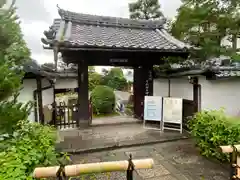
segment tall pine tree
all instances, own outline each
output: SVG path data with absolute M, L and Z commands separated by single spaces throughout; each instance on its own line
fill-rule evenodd
M 130 18 L 133 19 L 143 19 L 148 20 L 157 19 L 163 17 L 163 13 L 160 10 L 160 5 L 158 0 L 137 0 L 137 2 L 131 3 L 129 5 Z

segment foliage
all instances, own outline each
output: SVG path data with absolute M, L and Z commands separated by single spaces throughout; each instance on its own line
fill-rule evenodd
M 18 127 L 17 125 L 19 121 L 23 120 L 27 120 L 29 113 L 30 115 L 30 110 L 32 107 L 31 102 L 28 103 L 24 105 L 21 103 L 17 102 L 17 96 L 18 98 L 17 94 L 15 97 L 10 100 L 6 101 L 0 102 L 0 120 L 1 118 L 0 125 L 0 134 L 12 134 Z
M 224 55 L 232 57 L 234 59 L 240 59 L 240 56 L 237 55 L 237 41 L 236 43 L 237 38 L 240 34 L 240 1 L 236 0 L 232 0 L 228 1 L 224 0 L 201 0 L 197 1 L 193 0 L 182 0 L 183 2 L 182 6 L 178 10 L 178 14 L 175 21 L 172 22 L 171 27 L 171 32 L 175 37 L 196 47 L 200 47 L 200 49 L 196 51 L 192 51 L 191 58 L 199 62 L 205 61 L 211 58 L 215 57 L 219 57 L 220 55 Z M 231 47 L 222 44 L 224 38 L 228 37 L 232 43 Z
M 88 66 L 88 72 L 91 72 L 89 73 L 94 72 L 95 72 L 95 67 L 93 66 Z
M 152 19 L 156 19 L 164 16 L 160 10 L 160 5 L 158 0 L 137 0 L 137 2 L 131 3 L 129 4 L 130 18 L 133 19 L 145 19 L 147 20 Z
M 221 161 L 224 161 L 229 160 L 229 156 L 220 152 L 219 150 L 219 146 L 222 145 L 232 145 L 240 142 L 240 123 L 239 119 L 231 117 L 229 117 L 225 115 L 223 110 L 222 109 L 220 110 L 203 111 L 196 114 L 195 115 L 189 122 L 189 128 L 191 132 L 192 135 L 196 141 L 197 146 L 200 148 L 201 154 L 207 157 L 212 157 L 217 159 Z
M 19 23 L 17 22 L 18 18 L 15 14 L 14 0 L 9 8 L 3 8 L 3 6 L 6 2 L 1 0 L 0 7 L 0 43 L 0 98 L 0 120 L 1 118 L 0 127 L 0 133 L 11 133 L 15 130 L 17 122 L 27 118 L 30 108 L 30 104 L 24 105 L 17 103 L 17 94 L 21 87 L 21 82 L 24 75 L 23 69 L 22 67 L 24 63 L 26 63 L 29 58 L 30 54 L 29 50 L 26 46 L 26 43 L 24 42 Z
M 107 72 L 106 72 L 104 76 L 103 75 L 102 85 L 105 85 L 110 87 L 114 89 L 115 90 L 125 90 L 128 86 L 128 84 L 126 78 L 124 76 L 122 69 L 118 67 L 114 67 L 116 68 L 113 68 Z
M 99 85 L 94 88 L 91 94 L 91 98 L 93 110 L 93 113 L 98 114 L 109 114 L 114 112 L 115 104 L 115 96 L 114 92 L 110 87 L 106 86 Z
M 49 165 L 52 163 L 56 164 L 57 156 L 55 152 L 54 147 L 56 139 L 55 132 L 52 128 L 38 124 L 30 123 L 27 119 L 31 106 L 30 102 L 24 105 L 17 101 L 19 91 L 21 87 L 24 74 L 22 66 L 26 63 L 30 56 L 30 53 L 23 39 L 20 27 L 15 14 L 14 1 L 12 3 L 10 7 L 3 9 L 3 5 L 7 2 L 3 0 L 4 1 L 0 1 L 0 78 L 0 145 L 0 163 L 1 167 L 0 172 L 0 180 L 10 180 L 14 179 L 23 180 L 28 180 L 32 179 L 31 174 L 36 166 L 43 165 Z
M 101 85 L 102 80 L 103 76 L 100 74 L 96 72 L 89 72 L 88 75 L 88 79 L 89 77 L 88 82 L 89 80 L 88 85 L 88 87 L 91 92 L 96 86 Z
M 119 116 L 121 115 L 117 112 L 111 112 L 113 113 L 103 114 L 93 114 L 93 118 L 97 118 L 108 117 L 114 117 Z
M 45 166 L 52 165 L 57 163 L 57 155 L 55 152 L 54 145 L 56 141 L 56 132 L 52 128 L 48 126 L 44 126 L 36 123 L 30 123 L 23 121 L 19 124 L 19 130 L 15 131 L 14 135 L 15 136 L 8 141 L 8 145 L 4 151 L 0 152 L 0 162 L 1 166 L 0 173 L 0 179 L 9 180 L 15 179 L 22 180 L 29 180 L 33 179 L 31 175 L 35 167 L 40 166 Z M 2 140 L 0 142 L 2 145 Z
M 0 3 L 0 35 L 1 33 L 0 40 L 0 90 L 1 88 L 0 95 L 0 101 L 5 100 L 19 90 L 21 84 L 21 80 L 23 76 L 22 65 L 28 59 L 30 54 L 25 42 L 24 42 L 19 23 L 16 22 L 18 18 L 15 14 L 14 1 L 9 9 L 3 9 L 3 5 L 7 2 L 4 1 Z
M 133 111 L 129 108 L 125 108 L 124 113 L 129 116 L 132 116 L 133 115 Z
M 124 110 L 127 115 L 132 116 L 133 114 L 133 109 L 134 111 L 133 106 L 133 104 L 127 104 L 125 108 L 125 110 Z

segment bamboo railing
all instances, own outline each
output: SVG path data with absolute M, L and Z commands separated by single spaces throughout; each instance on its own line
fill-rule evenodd
M 230 177 L 231 175 L 230 179 L 233 180 L 240 180 L 240 153 L 239 155 L 240 151 L 240 145 L 229 145 L 225 146 L 220 146 L 221 151 L 224 153 L 228 153 L 229 154 L 230 152 L 231 156 L 231 170 Z
M 149 169 L 153 167 L 154 163 L 153 159 L 145 159 L 133 160 L 132 161 L 131 156 L 129 160 L 119 161 L 105 162 L 93 163 L 85 164 L 81 164 L 62 166 L 43 167 L 39 167 L 34 170 L 33 175 L 34 178 L 51 178 L 63 176 L 66 177 L 73 177 L 83 175 L 85 174 L 100 173 L 118 171 L 127 171 L 127 180 L 132 180 L 133 178 L 133 170 L 140 169 Z

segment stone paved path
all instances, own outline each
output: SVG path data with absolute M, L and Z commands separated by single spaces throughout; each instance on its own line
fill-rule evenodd
M 58 144 L 58 148 L 66 152 L 83 151 L 89 149 L 97 149 L 102 148 L 113 147 L 126 146 L 134 144 L 141 144 L 154 142 L 172 140 L 182 138 L 186 138 L 188 135 L 185 133 L 179 135 L 179 132 L 171 131 L 170 132 L 166 131 L 161 133 L 159 131 L 144 129 L 142 124 L 137 123 L 135 124 L 125 124 L 110 126 L 102 126 L 92 127 L 85 129 L 81 130 L 68 130 L 60 132 L 61 139 L 64 139 L 64 141 Z
M 125 160 L 127 159 L 127 155 L 132 154 L 133 158 L 153 158 L 155 162 L 154 168 L 147 170 L 139 170 L 135 173 L 134 178 L 136 180 L 198 180 L 224 180 L 229 179 L 228 177 L 229 173 L 227 168 L 222 165 L 210 161 L 204 158 L 199 155 L 191 140 L 181 140 L 179 141 L 162 143 L 160 144 L 148 146 L 143 146 L 132 148 L 128 148 L 111 151 L 99 152 L 90 154 L 74 155 L 71 157 L 74 163 L 85 163 L 105 161 Z M 94 179 L 115 180 L 126 180 L 126 172 L 113 172 L 115 173 L 98 174 L 87 176 L 83 179 L 92 179 L 94 176 Z
M 139 120 L 129 116 L 121 115 L 122 116 L 118 115 L 120 116 L 107 117 L 93 118 L 92 122 L 92 126 L 104 125 L 108 124 L 107 125 L 121 124 L 126 123 L 138 123 L 142 122 L 140 121 Z

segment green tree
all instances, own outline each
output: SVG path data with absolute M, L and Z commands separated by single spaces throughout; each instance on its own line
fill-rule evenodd
M 25 107 L 21 103 L 17 103 L 17 94 L 21 87 L 21 82 L 24 75 L 22 65 L 29 59 L 30 53 L 29 49 L 27 47 L 25 42 L 24 42 L 19 23 L 17 22 L 18 18 L 15 13 L 14 0 L 9 8 L 2 8 L 7 2 L 2 0 L 0 2 L 0 90 L 0 127 L 0 133 L 12 133 L 16 127 L 18 122 L 18 121 L 28 118 L 29 108 L 28 103 Z M 12 98 L 10 97 L 15 96 Z
M 52 128 L 36 123 L 31 123 L 27 120 L 31 106 L 28 104 L 24 105 L 18 102 L 17 101 L 18 91 L 20 90 L 22 78 L 24 77 L 23 66 L 30 57 L 30 53 L 23 39 L 20 27 L 15 14 L 14 0 L 9 8 L 2 8 L 6 1 L 0 0 L 0 137 L 0 162 L 1 166 L 0 175 L 0 179 L 10 180 L 14 179 L 23 180 L 33 180 L 32 174 L 34 169 L 38 166 L 49 166 L 57 163 L 57 155 L 55 151 L 56 133 Z
M 101 85 L 103 76 L 100 74 L 96 72 L 89 72 L 88 76 L 89 74 L 89 78 L 88 87 L 91 92 L 96 86 Z
M 137 2 L 131 3 L 129 4 L 130 18 L 133 19 L 147 19 L 145 20 L 153 19 L 157 19 L 161 17 L 163 17 L 163 13 L 160 10 L 160 5 L 158 0 L 137 0 Z
M 88 66 L 88 72 L 91 72 L 89 73 L 94 72 L 95 72 L 95 67 L 93 66 Z
M 126 89 L 128 85 L 127 82 L 126 78 L 124 76 L 122 69 L 118 67 L 114 67 L 116 68 L 113 68 L 107 72 L 106 73 L 103 78 L 102 83 L 102 84 L 110 87 L 114 89 L 115 90 L 122 90 Z
M 182 0 L 183 4 L 178 10 L 178 14 L 175 21 L 172 24 L 171 28 L 171 32 L 175 37 L 192 45 L 200 48 L 200 49 L 191 53 L 192 57 L 190 58 L 200 61 L 205 61 L 210 58 L 217 57 L 221 55 L 225 55 L 230 56 L 234 59 L 238 59 L 239 57 L 236 52 L 237 52 L 237 38 L 240 33 L 240 1 L 234 0 L 197 0 L 199 1 L 191 0 Z M 231 47 L 222 45 L 222 41 L 225 37 L 229 37 L 232 43 Z

